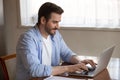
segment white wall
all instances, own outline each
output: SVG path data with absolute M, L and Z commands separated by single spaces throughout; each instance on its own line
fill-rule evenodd
M 77 29 L 79 30 L 61 30 L 61 32 L 66 42 L 71 49 L 77 53 L 83 55 L 95 55 L 97 56 L 106 48 L 113 45 L 113 44 L 117 44 L 113 55 L 115 57 L 120 57 L 120 36 L 119 38 L 120 32 L 104 31 L 84 31 Z
M 112 46 L 110 45 L 115 44 L 120 42 L 120 36 L 119 38 L 120 32 L 116 32 L 108 31 L 109 32 L 103 31 L 89 31 L 88 29 L 88 31 L 76 29 L 72 30 L 63 29 L 61 30 L 60 31 L 62 35 L 63 35 L 64 39 L 70 48 L 75 52 L 82 55 L 96 55 L 100 54 L 101 51 L 109 46 Z M 6 45 L 7 53 L 10 53 L 15 52 L 16 43 L 18 38 L 20 34 L 26 30 L 26 28 L 18 28 L 17 19 L 17 6 L 16 1 L 18 0 L 4 0 L 5 17 L 5 28 L 6 26 L 5 30 L 6 34 L 5 33 L 6 37 Z M 117 45 L 117 46 L 113 55 L 113 56 L 118 57 L 120 57 L 120 45 L 118 43 Z

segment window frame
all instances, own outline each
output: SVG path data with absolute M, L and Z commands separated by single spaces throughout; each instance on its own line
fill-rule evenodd
M 104 28 L 100 27 L 101 28 L 97 27 L 75 27 L 69 26 L 71 27 L 60 26 L 60 30 L 74 30 L 87 31 L 103 31 L 116 32 L 120 32 L 120 28 L 106 28 L 108 27 Z M 27 26 L 21 25 L 21 20 L 20 7 L 20 0 L 15 1 L 17 2 L 17 24 L 18 28 L 30 28 L 34 26 Z

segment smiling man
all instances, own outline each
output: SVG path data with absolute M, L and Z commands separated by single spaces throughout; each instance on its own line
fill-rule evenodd
M 80 61 L 77 57 L 77 55 L 73 53 L 69 47 L 67 46 L 58 30 L 60 27 L 59 28 L 59 23 L 61 20 L 61 16 L 63 12 L 64 12 L 62 8 L 53 3 L 47 2 L 40 7 L 38 14 L 38 21 L 35 26 L 24 33 L 20 36 L 18 43 L 16 48 L 17 60 L 16 80 L 28 80 L 35 77 L 43 77 L 53 75 L 58 75 L 67 72 L 72 72 L 84 70 L 88 70 L 86 66 L 84 65 L 89 64 L 92 66 L 95 66 L 95 63 L 91 60 L 86 60 Z M 75 65 L 59 66 L 61 58 L 64 62 L 68 62 L 73 64 Z

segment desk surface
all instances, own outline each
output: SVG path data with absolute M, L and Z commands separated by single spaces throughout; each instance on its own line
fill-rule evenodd
M 107 68 L 101 72 L 96 76 L 93 78 L 82 77 L 74 76 L 67 76 L 70 78 L 85 79 L 86 80 L 120 80 L 120 58 L 111 58 L 110 62 L 109 63 Z M 97 58 L 92 56 L 80 56 L 80 59 L 92 59 L 97 62 Z M 42 80 L 42 78 L 34 78 L 36 79 L 32 79 L 35 80 Z

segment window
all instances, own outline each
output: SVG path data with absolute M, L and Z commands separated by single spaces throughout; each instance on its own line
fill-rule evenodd
M 64 9 L 64 12 L 62 16 L 62 21 L 60 22 L 60 26 L 69 27 L 82 27 L 103 28 L 119 28 L 120 26 L 120 0 L 20 0 L 20 7 L 21 21 L 21 25 L 28 26 L 32 26 L 36 23 L 37 19 L 37 15 L 39 7 L 45 2 L 51 2 L 55 3 L 60 6 Z

